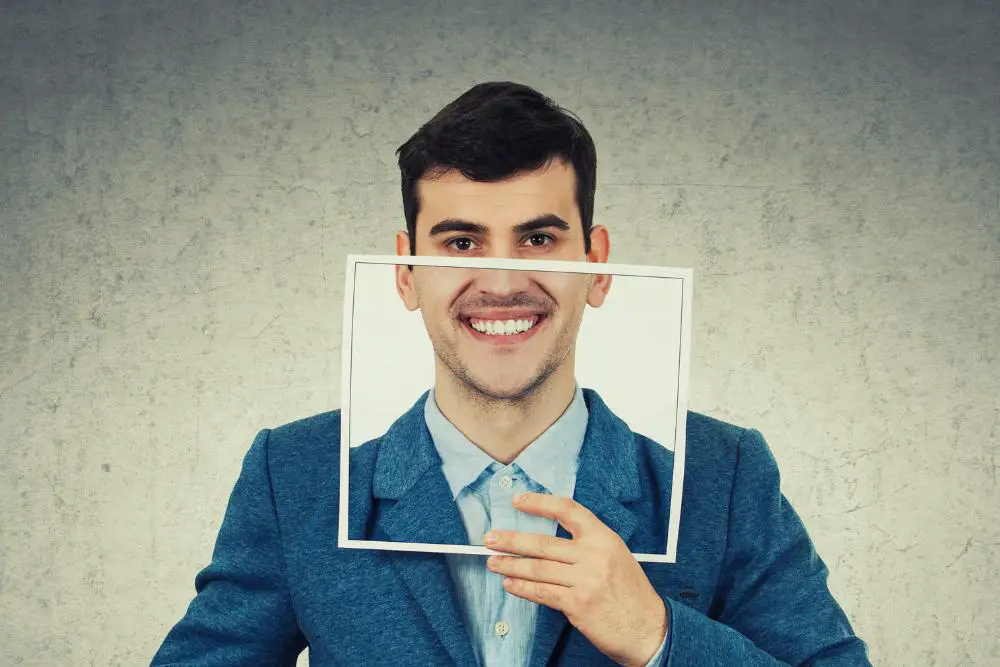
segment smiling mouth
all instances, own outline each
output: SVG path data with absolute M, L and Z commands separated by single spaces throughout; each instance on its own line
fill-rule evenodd
M 492 318 L 464 317 L 460 319 L 476 338 L 498 341 L 515 341 L 524 339 L 530 336 L 545 319 L 545 315 L 536 314 L 505 318 Z

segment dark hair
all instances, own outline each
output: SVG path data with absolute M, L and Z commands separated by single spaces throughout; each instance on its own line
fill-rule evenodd
M 590 252 L 590 231 L 592 226 L 596 180 L 596 150 L 592 137 L 577 117 L 530 87 L 510 82 L 489 82 L 476 85 L 446 106 L 397 149 L 404 214 L 410 239 L 410 253 L 415 255 L 416 225 L 420 204 L 417 194 L 417 180 L 455 169 L 470 180 L 481 182 L 498 182 L 522 172 L 538 170 L 559 157 L 573 167 L 576 179 L 576 200 L 582 222 L 586 251 Z

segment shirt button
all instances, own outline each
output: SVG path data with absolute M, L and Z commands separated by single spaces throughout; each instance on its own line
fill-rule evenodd
M 508 490 L 513 487 L 513 482 L 511 476 L 503 476 L 498 481 L 498 485 L 503 489 Z
M 495 631 L 498 636 L 502 637 L 506 636 L 510 632 L 510 628 L 509 624 L 505 621 L 500 621 L 495 624 Z

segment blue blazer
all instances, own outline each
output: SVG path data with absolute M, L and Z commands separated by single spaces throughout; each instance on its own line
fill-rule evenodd
M 311 667 L 343 665 L 475 666 L 476 662 L 444 555 L 337 548 L 341 412 L 331 411 L 258 433 L 252 443 L 229 501 L 211 561 L 195 578 L 196 596 L 153 658 L 151 666 L 294 666 L 297 657 L 308 645 Z M 780 491 L 778 468 L 761 434 L 688 412 L 684 493 L 676 564 L 642 564 L 647 576 L 667 605 L 671 632 L 664 665 L 717 665 L 842 667 L 869 665 L 866 649 L 828 589 L 827 572 L 799 518 Z M 465 531 L 423 417 L 424 396 L 381 437 L 352 450 L 348 527 L 352 537 L 414 542 L 467 544 Z M 581 453 L 574 497 L 620 535 L 633 552 L 664 553 L 670 503 L 673 453 L 629 429 L 591 389 L 583 390 L 590 416 Z M 540 608 L 531 667 L 613 665 L 557 611 Z

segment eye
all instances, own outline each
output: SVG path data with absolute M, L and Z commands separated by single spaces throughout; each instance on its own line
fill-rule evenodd
M 555 240 L 551 235 L 543 233 L 534 233 L 527 237 L 527 244 L 534 247 L 543 247 L 544 245 L 553 243 Z
M 446 247 L 449 247 L 460 252 L 466 252 L 473 249 L 474 244 L 473 240 L 467 237 L 457 237 L 446 242 Z

